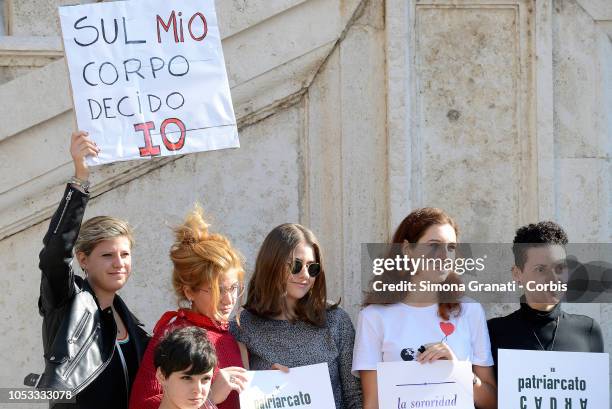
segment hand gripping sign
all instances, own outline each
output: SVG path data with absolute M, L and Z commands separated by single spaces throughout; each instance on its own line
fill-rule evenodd
M 472 364 L 467 361 L 445 361 L 439 360 L 431 363 L 423 364 L 416 362 L 379 362 L 377 368 L 377 377 L 379 408 L 405 409 L 420 408 L 435 408 L 474 409 L 473 398 L 473 385 Z
M 217 20 L 213 0 L 186 0 L 178 2 L 163 0 L 125 1 L 60 7 L 59 11 L 78 127 L 87 131 L 101 149 L 100 156 L 89 159 L 92 165 L 118 161 L 239 147 L 237 128 L 228 83 Z
M 251 371 L 247 372 L 248 385 L 240 395 L 240 409 L 335 409 L 335 403 L 331 385 L 327 363 L 291 368 L 288 374 L 277 370 Z

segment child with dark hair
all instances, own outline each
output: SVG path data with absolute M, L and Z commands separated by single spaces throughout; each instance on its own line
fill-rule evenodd
M 156 369 L 156 377 L 163 389 L 163 395 L 159 409 L 213 409 L 217 407 L 208 399 L 214 367 L 218 364 L 214 348 L 208 339 L 204 329 L 194 326 L 190 326 L 176 329 L 168 333 L 161 339 L 154 352 L 154 365 Z
M 526 289 L 521 299 L 521 304 L 518 310 L 505 317 L 495 318 L 488 321 L 492 352 L 497 371 L 498 349 L 509 349 L 586 352 L 603 352 L 603 341 L 600 327 L 594 319 L 581 315 L 570 314 L 562 310 L 560 301 L 564 293 L 550 286 L 549 291 L 537 290 L 537 284 L 556 283 L 567 283 L 568 277 L 565 246 L 569 241 L 562 227 L 551 221 L 545 221 L 534 224 L 530 224 L 517 229 L 513 244 L 515 264 L 512 268 L 513 278 Z

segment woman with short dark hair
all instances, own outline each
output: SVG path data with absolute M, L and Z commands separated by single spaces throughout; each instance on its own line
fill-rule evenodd
M 601 329 L 597 321 L 588 316 L 568 313 L 562 307 L 561 299 L 565 296 L 565 291 L 530 291 L 530 283 L 567 283 L 569 279 L 569 268 L 567 264 L 566 246 L 568 242 L 567 234 L 561 226 L 551 221 L 542 221 L 523 226 L 517 230 L 513 241 L 514 265 L 512 269 L 512 278 L 524 288 L 524 293 L 520 300 L 520 308 L 506 316 L 493 318 L 488 321 L 493 356 L 495 363 L 495 372 L 497 376 L 498 349 L 511 349 L 545 351 L 589 352 L 600 353 L 605 351 Z
M 214 347 L 208 339 L 206 330 L 196 326 L 180 327 L 166 331 L 155 348 L 153 361 L 156 373 L 156 377 L 163 390 L 163 397 L 158 409 L 214 409 L 218 408 L 208 399 L 211 386 L 213 371 L 217 364 L 217 359 Z

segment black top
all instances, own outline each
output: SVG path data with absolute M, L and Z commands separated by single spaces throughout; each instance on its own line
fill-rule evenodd
M 126 379 L 120 355 L 116 347 L 110 362 L 105 369 L 99 376 L 77 395 L 76 401 L 79 408 L 90 409 L 127 408 L 129 400 L 129 394 L 139 366 L 139 362 L 133 339 L 128 336 L 126 342 L 116 344 L 121 350 L 127 370 L 127 390 L 126 387 Z M 119 308 L 116 310 L 122 315 Z M 120 317 L 125 321 L 126 318 Z
M 519 309 L 508 316 L 490 319 L 488 323 L 492 354 L 495 362 L 495 372 L 497 377 L 498 349 L 547 350 L 577 352 L 603 352 L 603 340 L 600 327 L 596 321 L 588 316 L 571 314 L 562 310 L 558 303 L 553 310 L 546 312 L 533 309 L 524 302 L 522 302 Z

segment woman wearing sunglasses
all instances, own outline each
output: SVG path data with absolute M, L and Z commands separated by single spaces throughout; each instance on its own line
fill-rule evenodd
M 283 224 L 273 229 L 266 237 L 258 253 L 254 273 L 250 281 L 245 310 L 240 313 L 239 320 L 233 320 L 229 328 L 244 349 L 248 349 L 250 370 L 280 369 L 284 367 L 295 367 L 327 362 L 336 406 L 339 409 L 361 409 L 361 394 L 358 380 L 351 374 L 352 352 L 354 340 L 354 328 L 347 313 L 336 304 L 331 305 L 327 303 L 325 275 L 320 247 L 316 238 L 310 230 L 298 224 Z
M 188 307 L 164 313 L 154 328 L 154 335 L 146 351 L 132 390 L 130 401 L 130 409 L 158 409 L 163 393 L 162 385 L 157 381 L 153 358 L 155 348 L 166 332 L 177 327 L 196 326 L 206 329 L 208 337 L 215 349 L 218 360 L 206 408 L 217 404 L 219 409 L 240 409 L 238 393 L 242 390 L 246 381 L 244 365 L 237 342 L 228 331 L 228 323 L 229 317 L 242 293 L 244 272 L 241 257 L 237 251 L 224 236 L 210 233 L 201 208 L 197 206 L 188 216 L 184 223 L 175 229 L 175 242 L 170 249 L 170 256 L 174 267 L 172 282 L 179 304 L 186 303 Z

